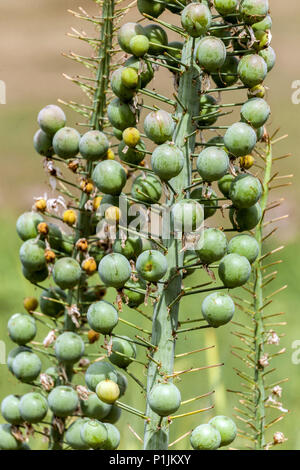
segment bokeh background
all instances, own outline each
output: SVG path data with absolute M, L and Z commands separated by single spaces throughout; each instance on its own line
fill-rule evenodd
M 80 72 L 78 67 L 61 55 L 61 51 L 83 50 L 84 46 L 66 35 L 72 25 L 78 27 L 78 23 L 67 11 L 68 7 L 74 10 L 79 6 L 94 9 L 93 2 L 86 0 L 29 0 L 22 2 L 15 0 L 2 0 L 0 19 L 0 80 L 5 81 L 7 88 L 7 105 L 0 105 L 0 156 L 1 160 L 0 181 L 0 340 L 5 341 L 8 352 L 12 345 L 6 335 L 6 323 L 11 314 L 22 310 L 22 302 L 25 295 L 38 294 L 22 277 L 18 255 L 20 243 L 15 232 L 15 221 L 19 214 L 31 207 L 33 198 L 50 192 L 40 159 L 35 153 L 32 146 L 32 137 L 37 128 L 36 117 L 40 108 L 60 98 L 77 100 L 81 91 L 62 77 L 62 72 L 69 74 Z M 300 408 L 300 365 L 292 362 L 293 343 L 300 339 L 299 303 L 300 265 L 299 209 L 300 197 L 300 165 L 299 161 L 300 107 L 292 103 L 292 83 L 300 78 L 299 20 L 300 16 L 300 4 L 298 0 L 283 2 L 270 0 L 273 22 L 273 46 L 277 54 L 277 65 L 268 77 L 268 101 L 273 109 L 269 125 L 270 132 L 280 127 L 279 135 L 289 134 L 289 138 L 274 148 L 277 156 L 292 152 L 293 157 L 283 160 L 280 166 L 281 174 L 294 174 L 293 186 L 278 189 L 274 197 L 286 199 L 280 209 L 276 210 L 276 217 L 289 213 L 289 218 L 282 222 L 270 246 L 286 245 L 280 257 L 284 262 L 280 266 L 278 279 L 272 288 L 287 284 L 289 288 L 275 298 L 271 307 L 272 312 L 286 311 L 286 316 L 278 321 L 288 321 L 287 327 L 275 330 L 284 334 L 280 344 L 287 352 L 271 363 L 279 369 L 273 374 L 274 381 L 287 377 L 289 381 L 284 385 L 283 404 L 290 412 L 283 421 L 274 426 L 273 431 L 282 431 L 288 439 L 282 449 L 300 449 L 300 430 L 299 426 Z M 184 399 L 213 389 L 217 390 L 216 411 L 187 418 L 171 430 L 174 439 L 200 422 L 205 422 L 215 413 L 233 415 L 237 400 L 233 394 L 225 393 L 226 389 L 239 389 L 239 384 L 232 367 L 239 367 L 239 362 L 231 354 L 230 344 L 236 341 L 231 333 L 233 329 L 230 325 L 217 332 L 191 332 L 179 342 L 179 350 L 195 349 L 216 343 L 217 347 L 207 353 L 179 361 L 176 368 L 195 367 L 220 361 L 225 363 L 224 367 L 197 375 L 188 374 L 182 381 L 180 385 Z M 142 424 L 130 415 L 123 413 L 120 424 L 122 439 L 120 449 L 140 448 L 139 442 L 128 430 L 128 424 L 132 424 L 138 433 L 142 433 Z M 8 372 L 5 365 L 0 365 L 0 400 L 9 393 L 21 392 L 30 388 L 20 386 Z M 169 94 L 173 84 L 171 75 L 167 71 L 152 85 L 158 87 L 162 93 Z M 130 381 L 127 400 L 142 410 L 144 399 Z M 191 316 L 199 317 L 199 298 L 191 298 L 181 306 Z M 176 448 L 187 448 L 188 444 L 186 439 Z M 74 116 L 68 112 L 70 125 L 74 122 Z M 210 398 L 205 403 L 201 402 L 200 407 L 210 405 Z M 136 14 L 130 14 L 127 20 L 135 18 Z M 111 292 L 109 298 L 114 299 Z M 242 314 L 239 321 L 243 322 Z

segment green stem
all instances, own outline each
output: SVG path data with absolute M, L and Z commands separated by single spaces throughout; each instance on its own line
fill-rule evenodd
M 168 252 L 166 256 L 169 268 L 168 272 L 165 278 L 166 284 L 160 284 L 158 290 L 159 300 L 154 309 L 151 343 L 157 347 L 151 357 L 155 360 L 149 362 L 147 385 L 147 396 L 154 385 L 161 381 L 163 375 L 172 375 L 174 370 L 175 340 L 175 335 L 178 325 L 179 302 L 177 302 L 169 309 L 169 305 L 177 298 L 181 291 L 182 276 L 175 267 L 183 265 L 183 254 L 179 240 L 164 240 L 164 245 L 168 247 Z M 178 105 L 175 117 L 177 124 L 173 138 L 174 143 L 184 152 L 185 162 L 182 172 L 170 182 L 178 196 L 176 201 L 188 196 L 188 191 L 184 195 L 182 189 L 190 185 L 192 180 L 192 168 L 190 156 L 195 146 L 195 126 L 192 118 L 199 113 L 200 74 L 198 69 L 194 64 L 193 58 L 194 40 L 190 37 L 185 43 L 182 54 L 182 61 L 185 65 L 182 68 L 178 94 Z M 145 414 L 151 419 L 145 423 L 144 450 L 167 450 L 169 441 L 169 424 L 165 420 L 161 423 L 160 417 L 150 409 L 148 403 Z M 174 202 L 174 195 L 172 192 L 167 204 L 171 206 Z M 193 135 L 187 140 L 186 135 Z M 162 367 L 157 367 L 158 362 Z
M 263 230 L 264 216 L 268 201 L 268 195 L 269 191 L 268 186 L 271 174 L 272 162 L 272 151 L 270 143 L 265 157 L 265 164 L 266 164 L 263 183 L 263 194 L 261 200 L 262 218 L 257 226 L 255 236 L 260 248 L 258 257 L 253 267 L 254 279 L 254 286 L 253 290 L 254 298 L 254 310 L 255 330 L 254 334 L 255 362 L 255 369 L 254 378 L 256 386 L 255 393 L 255 422 L 256 434 L 255 439 L 256 443 L 255 446 L 257 450 L 263 450 L 265 445 L 265 404 L 266 396 L 264 376 L 264 369 L 260 363 L 261 359 L 264 354 L 264 345 L 265 331 L 263 317 L 263 312 L 262 308 L 264 304 L 262 284 L 262 260 Z

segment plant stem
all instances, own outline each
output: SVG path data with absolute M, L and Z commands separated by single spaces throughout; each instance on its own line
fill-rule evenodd
M 167 260 L 169 269 L 164 281 L 170 281 L 165 285 L 160 283 L 158 291 L 159 299 L 154 309 L 151 343 L 157 346 L 157 350 L 153 352 L 152 356 L 155 361 L 149 361 L 147 384 L 147 396 L 155 384 L 162 380 L 162 375 L 172 376 L 174 369 L 175 335 L 178 325 L 179 302 L 175 303 L 170 309 L 169 305 L 178 297 L 181 291 L 182 275 L 175 267 L 183 265 L 183 252 L 181 252 L 181 244 L 179 240 L 173 239 L 164 241 L 164 245 L 168 247 Z M 188 196 L 187 192 L 184 196 L 182 189 L 190 185 L 192 180 L 191 163 L 190 155 L 194 152 L 195 142 L 195 134 L 186 141 L 186 136 L 194 133 L 195 127 L 192 117 L 199 113 L 199 103 L 198 94 L 200 90 L 200 81 L 201 73 L 198 68 L 194 65 L 193 58 L 194 40 L 190 37 L 185 43 L 182 54 L 182 61 L 185 65 L 182 68 L 178 94 L 178 105 L 175 117 L 177 124 L 173 137 L 173 141 L 184 152 L 185 162 L 182 172 L 175 178 L 171 180 L 171 184 L 178 196 L 176 201 Z M 145 415 L 151 419 L 145 424 L 144 449 L 149 450 L 167 450 L 169 442 L 169 426 L 165 419 L 160 425 L 160 417 L 147 405 Z M 168 203 L 170 207 L 174 202 L 174 194 L 170 193 Z M 157 363 L 161 365 L 158 370 Z

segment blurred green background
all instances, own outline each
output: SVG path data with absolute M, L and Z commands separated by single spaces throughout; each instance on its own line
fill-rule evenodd
M 72 25 L 78 27 L 78 22 L 67 12 L 68 8 L 95 8 L 89 0 L 28 0 L 24 3 L 16 0 L 3 0 L 1 4 L 0 27 L 0 80 L 5 81 L 7 88 L 7 105 L 0 105 L 0 148 L 1 156 L 0 191 L 0 340 L 4 341 L 8 352 L 12 346 L 6 334 L 6 323 L 11 314 L 22 310 L 23 297 L 37 292 L 23 279 L 18 258 L 19 241 L 15 232 L 15 222 L 18 215 L 32 206 L 33 197 L 51 193 L 39 157 L 33 152 L 32 137 L 37 127 L 36 118 L 39 109 L 49 103 L 55 103 L 58 97 L 77 100 L 81 92 L 62 77 L 62 72 L 69 74 L 80 72 L 74 63 L 62 57 L 60 52 L 69 50 L 84 51 L 84 46 L 66 36 Z M 269 122 L 270 131 L 280 127 L 279 135 L 288 133 L 290 137 L 275 147 L 275 155 L 291 152 L 293 157 L 282 161 L 280 168 L 282 174 L 294 174 L 294 186 L 280 189 L 272 197 L 285 199 L 283 205 L 272 213 L 277 217 L 289 212 L 289 218 L 283 221 L 272 242 L 272 246 L 285 245 L 285 250 L 280 254 L 285 263 L 280 265 L 276 288 L 288 283 L 288 289 L 274 299 L 268 313 L 285 311 L 288 326 L 275 331 L 285 334 L 280 345 L 286 349 L 286 353 L 270 364 L 278 367 L 271 381 L 287 377 L 290 381 L 284 385 L 283 406 L 291 411 L 284 420 L 276 425 L 270 432 L 282 431 L 289 440 L 280 449 L 300 449 L 300 430 L 299 426 L 300 406 L 299 394 L 300 384 L 300 365 L 292 364 L 292 343 L 300 338 L 299 307 L 300 259 L 299 214 L 300 188 L 297 182 L 300 177 L 300 164 L 298 160 L 300 107 L 292 103 L 292 83 L 300 78 L 299 23 L 300 5 L 298 0 L 290 0 L 286 2 L 271 2 L 273 22 L 273 45 L 277 54 L 277 65 L 268 78 L 268 100 L 272 108 L 272 116 Z M 238 390 L 240 386 L 232 367 L 241 367 L 238 360 L 231 355 L 231 343 L 237 344 L 231 333 L 234 328 L 230 325 L 219 331 L 191 332 L 179 341 L 178 352 L 204 347 L 217 343 L 218 347 L 206 353 L 194 355 L 187 359 L 180 359 L 176 365 L 177 370 L 223 361 L 224 367 L 206 372 L 183 376 L 180 387 L 184 399 L 207 392 L 213 388 L 217 391 L 215 411 L 187 418 L 171 426 L 171 441 L 201 422 L 205 422 L 216 413 L 232 416 L 238 399 L 232 394 L 223 392 L 228 388 Z M 132 425 L 138 434 L 142 433 L 142 423 L 130 415 L 123 413 L 119 428 L 122 436 L 121 449 L 139 448 L 139 442 L 128 430 L 128 424 Z M 8 373 L 5 365 L 0 365 L 0 401 L 7 394 L 29 390 L 30 386 L 23 387 Z M 182 317 L 187 311 L 189 317 L 199 318 L 199 297 L 189 298 L 181 307 Z M 126 400 L 143 410 L 144 399 L 131 381 Z M 164 73 L 163 78 L 152 82 L 163 93 L 170 95 L 170 89 L 173 84 L 171 75 Z M 125 310 L 123 315 L 142 324 L 141 320 Z M 213 401 L 209 398 L 198 403 L 200 407 L 207 406 Z M 178 444 L 177 448 L 189 448 L 186 440 Z M 238 313 L 235 319 L 243 323 L 243 315 Z M 133 365 L 136 374 L 143 374 L 142 370 Z M 195 409 L 195 405 L 188 405 L 187 411 Z M 113 300 L 114 294 L 110 293 L 109 298 Z M 127 21 L 135 16 L 130 14 Z M 69 114 L 71 124 L 73 117 Z

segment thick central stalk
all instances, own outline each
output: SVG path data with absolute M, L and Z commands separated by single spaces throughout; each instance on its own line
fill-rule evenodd
M 173 239 L 171 234 L 171 240 L 164 240 L 164 244 L 168 247 L 167 259 L 169 270 L 164 280 L 166 284 L 160 284 L 159 291 L 159 300 L 156 305 L 154 311 L 151 343 L 158 347 L 152 356 L 155 361 L 149 361 L 147 385 L 147 393 L 148 397 L 153 386 L 158 382 L 163 381 L 163 377 L 172 375 L 174 371 L 174 359 L 176 332 L 178 324 L 179 301 L 170 309 L 168 308 L 172 301 L 180 294 L 182 287 L 182 275 L 177 271 L 177 267 L 183 264 L 182 244 L 179 240 Z M 199 100 L 201 72 L 194 63 L 194 41 L 191 37 L 185 43 L 182 54 L 183 67 L 181 73 L 178 94 L 178 105 L 175 117 L 177 123 L 173 138 L 174 143 L 181 148 L 185 158 L 185 163 L 182 172 L 170 182 L 177 194 L 176 202 L 187 196 L 183 189 L 191 184 L 192 167 L 191 158 L 195 145 L 195 136 L 187 137 L 192 134 L 196 128 L 192 117 L 199 115 Z M 153 450 L 164 450 L 168 448 L 169 438 L 169 425 L 167 419 L 161 421 L 159 416 L 151 410 L 147 403 L 146 415 L 151 419 L 145 426 L 144 449 Z M 174 194 L 167 200 L 170 207 L 174 202 Z M 160 364 L 159 368 L 156 363 Z

